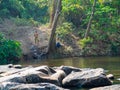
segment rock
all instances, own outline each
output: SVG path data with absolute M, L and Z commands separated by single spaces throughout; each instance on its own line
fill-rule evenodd
M 4 73 L 8 71 L 13 70 L 13 67 L 12 69 L 13 65 L 11 64 L 7 64 L 9 65 L 0 65 L 0 74 Z
M 51 74 L 55 73 L 57 72 L 53 69 L 47 66 L 40 66 L 40 69 L 36 71 L 40 71 L 48 75 L 53 75 Z M 39 68 L 38 66 L 37 68 Z
M 22 67 L 22 65 L 14 65 L 13 67 L 17 69 L 21 69 Z
M 120 78 L 116 79 L 120 81 Z
M 14 87 L 10 88 L 10 90 L 66 90 L 68 89 L 64 89 L 55 85 L 48 83 L 40 83 L 38 84 L 24 84 L 18 85 Z
M 58 70 L 57 72 L 50 76 L 50 80 L 51 79 L 59 81 L 61 87 L 62 84 L 62 81 L 66 76 L 65 72 L 62 70 Z
M 75 72 L 80 72 L 82 70 L 79 68 L 74 67 L 70 66 L 61 66 L 57 69 L 63 70 L 66 74 L 67 75 L 74 71 Z
M 49 77 L 46 77 L 42 76 L 44 77 L 37 75 L 39 74 L 31 74 L 24 77 L 26 79 L 26 83 L 31 83 L 29 84 L 36 83 L 50 83 L 60 86 L 60 84 L 58 80 L 52 79 L 48 76 Z
M 107 77 L 108 78 L 112 80 L 114 79 L 114 75 L 112 74 L 108 74 Z
M 44 83 L 30 84 L 17 83 L 13 82 L 2 82 L 4 83 L 0 83 L 0 90 L 68 90 L 57 86 L 53 84 L 48 83 Z
M 71 87 L 69 86 L 74 87 L 95 87 L 102 86 L 111 85 L 112 84 L 110 80 L 104 75 L 104 70 L 100 68 L 95 69 L 87 70 L 80 72 L 74 72 L 70 74 L 66 77 L 63 79 L 62 83 L 64 87 Z
M 8 68 L 12 68 L 13 66 L 13 64 L 8 64 Z
M 38 72 L 40 71 L 35 71 L 31 73 L 29 73 L 24 75 L 23 73 L 19 74 L 14 74 L 9 76 L 3 77 L 0 78 L 0 80 L 1 78 L 0 83 L 5 82 L 9 82 L 22 83 L 26 83 L 30 84 L 35 83 L 43 83 L 41 82 L 56 84 L 54 85 L 61 86 L 59 79 L 59 78 L 54 79 L 56 78 L 51 78 L 51 77 L 43 73 Z
M 9 65 L 3 66 L 5 65 L 1 66 L 0 67 L 1 73 L 0 75 L 3 77 L 0 77 L 0 88 L 2 88 L 1 90 L 33 90 L 37 89 L 37 87 L 41 89 L 42 87 L 42 90 L 46 89 L 46 87 L 52 88 L 51 87 L 51 86 L 49 87 L 49 85 L 53 84 L 58 86 L 71 87 L 96 87 L 101 86 L 110 85 L 112 84 L 110 80 L 106 77 L 104 70 L 104 69 L 101 68 L 93 69 L 88 68 L 84 69 L 77 68 L 69 66 L 63 66 L 55 68 L 53 66 L 53 68 L 46 66 L 32 67 L 28 67 L 19 69 L 13 68 L 11 68 L 16 66 L 14 65 L 10 68 L 9 69 Z M 49 83 L 46 85 L 40 83 L 42 83 Z M 35 89 L 33 89 L 34 87 L 33 85 L 37 86 L 36 87 Z M 18 68 L 20 67 L 18 64 Z M 2 89 L 4 88 L 5 86 L 5 89 Z M 9 89 L 6 88 L 10 87 L 9 88 Z M 49 89 L 52 90 L 54 89 Z M 51 84 L 49 84 L 50 82 Z M 23 85 L 23 89 L 22 87 Z M 59 90 L 58 88 L 57 90 Z M 10 88 L 11 86 L 11 89 Z M 19 89 L 16 89 L 17 88 Z
M 116 85 L 107 86 L 101 87 L 90 89 L 91 90 L 120 90 L 120 84 L 116 84 Z
M 10 90 L 11 87 L 16 87 L 14 86 L 19 85 L 19 83 L 11 82 L 4 82 L 0 83 L 0 90 Z
M 61 85 L 58 79 L 50 78 L 51 75 L 46 74 L 40 71 L 36 71 L 41 68 L 33 68 L 35 69 L 31 68 L 30 70 L 26 70 L 22 72 L 15 74 L 3 77 L 0 78 L 0 82 L 9 82 L 24 83 L 31 83 L 29 84 L 33 83 L 37 83 L 44 82 L 52 83 L 59 86 Z
M 33 67 L 26 67 L 24 68 L 19 69 L 13 68 L 6 69 L 8 68 L 2 68 L 4 69 L 2 73 L 2 71 L 1 69 L 2 74 L 1 72 L 0 76 L 7 76 L 18 73 L 31 69 Z

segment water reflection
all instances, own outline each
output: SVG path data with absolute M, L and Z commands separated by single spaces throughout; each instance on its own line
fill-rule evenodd
M 59 59 L 45 60 L 32 60 L 26 61 L 22 61 L 19 63 L 26 66 L 29 65 L 37 66 L 41 65 L 56 66 L 66 65 L 71 66 L 83 68 L 103 68 L 109 70 L 120 70 L 120 57 L 89 57 L 85 58 L 69 58 Z

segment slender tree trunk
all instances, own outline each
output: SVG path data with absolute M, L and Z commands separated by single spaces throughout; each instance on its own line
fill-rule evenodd
M 54 53 L 56 52 L 56 45 L 55 47 L 56 43 L 56 37 L 55 33 L 56 29 L 59 16 L 61 11 L 61 6 L 62 8 L 61 3 L 62 0 L 58 0 L 56 12 L 54 18 L 54 20 L 52 24 L 51 34 L 48 46 L 48 53 L 51 53 L 49 52 Z
M 86 32 L 84 38 L 87 38 L 90 31 L 90 29 L 92 21 L 94 14 L 95 10 L 96 0 L 94 0 L 94 2 L 92 8 L 92 12 L 88 23 Z
M 52 0 L 52 4 L 50 12 L 50 24 L 49 26 L 51 29 L 52 25 L 54 18 L 57 5 L 57 0 Z

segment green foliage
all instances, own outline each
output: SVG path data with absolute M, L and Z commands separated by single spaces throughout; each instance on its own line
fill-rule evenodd
M 21 50 L 20 46 L 21 44 L 17 41 L 10 40 L 5 38 L 3 34 L 0 33 L 0 64 L 4 64 L 8 63 L 17 62 L 18 58 L 19 59 L 21 55 Z
M 57 37 L 57 38 L 62 39 L 63 39 L 74 30 L 74 27 L 72 23 L 65 22 L 60 26 L 58 27 L 56 31 Z
M 80 44 L 81 49 L 85 48 L 87 45 L 92 43 L 93 41 L 93 39 L 89 37 L 88 38 L 84 38 L 78 41 L 79 46 Z
M 76 0 L 72 1 L 72 0 L 71 1 L 67 0 L 63 0 L 62 4 L 63 2 L 62 12 L 63 16 L 66 21 L 71 22 L 75 25 L 78 26 L 80 25 L 80 18 L 82 17 L 84 8 L 80 5 L 80 0 Z M 78 21 L 78 19 L 79 19 L 79 20 Z
M 17 17 L 27 19 L 33 18 L 33 20 L 38 21 L 42 23 L 46 23 L 49 19 L 48 13 L 47 9 L 48 11 L 48 4 L 46 2 L 49 0 L 2 0 L 0 4 L 0 17 L 4 18 Z

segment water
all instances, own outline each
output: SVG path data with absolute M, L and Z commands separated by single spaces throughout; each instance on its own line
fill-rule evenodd
M 44 60 L 34 60 L 26 61 L 22 61 L 19 63 L 25 66 L 31 65 L 34 66 L 46 65 L 51 66 L 59 66 L 64 65 L 77 67 L 82 68 L 104 68 L 104 69 L 109 71 L 106 73 L 110 73 L 114 75 L 115 77 L 114 84 L 120 84 L 120 81 L 116 80 L 119 78 L 120 78 L 120 57 L 89 57 L 81 58 L 77 58 L 73 57 L 75 58 L 68 58 L 60 59 Z

